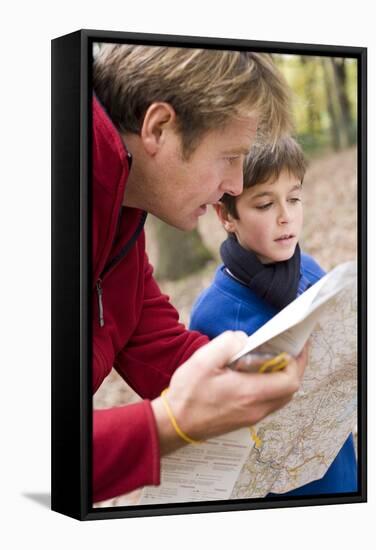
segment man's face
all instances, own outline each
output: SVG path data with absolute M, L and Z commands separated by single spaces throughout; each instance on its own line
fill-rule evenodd
M 182 142 L 180 135 L 175 132 L 170 132 L 167 137 L 165 146 L 153 165 L 153 185 L 148 198 L 149 202 L 147 210 L 166 222 L 180 229 L 187 230 L 193 229 L 197 224 L 198 218 L 206 212 L 206 205 L 216 203 L 225 192 L 236 196 L 241 193 L 243 186 L 243 178 L 242 173 L 244 156 L 248 153 L 255 139 L 257 127 L 257 117 L 251 117 L 233 120 L 221 130 L 207 132 L 199 143 L 197 147 L 188 159 L 183 159 Z
M 302 194 L 301 182 L 286 170 L 283 170 L 277 180 L 270 180 L 265 183 L 256 185 L 244 191 L 242 195 L 236 200 L 236 207 L 239 219 L 234 218 L 228 214 L 228 220 L 224 224 L 227 229 L 235 233 L 239 243 L 243 248 L 254 251 L 262 263 L 267 263 L 283 261 L 289 259 L 293 255 L 301 233 L 303 221 Z

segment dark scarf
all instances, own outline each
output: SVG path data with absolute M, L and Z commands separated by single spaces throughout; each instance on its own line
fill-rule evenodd
M 294 254 L 289 260 L 267 264 L 262 264 L 259 260 L 254 252 L 246 250 L 239 244 L 235 236 L 230 235 L 222 244 L 220 248 L 220 254 L 225 265 L 233 276 L 256 293 L 260 297 L 279 310 L 285 307 L 296 298 L 297 294 L 300 277 L 300 261 L 301 257 L 299 244 L 297 244 Z

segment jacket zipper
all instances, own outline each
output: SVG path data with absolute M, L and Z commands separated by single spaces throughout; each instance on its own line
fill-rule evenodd
M 103 302 L 103 298 L 102 300 L 103 293 L 103 289 L 101 285 L 102 281 L 100 278 L 99 278 L 96 284 L 96 287 L 98 299 L 99 320 L 100 327 L 104 327 L 104 321 Z
M 103 294 L 103 287 L 102 285 L 104 277 L 108 275 L 125 257 L 131 249 L 135 243 L 144 226 L 146 220 L 147 214 L 146 212 L 143 212 L 138 226 L 130 239 L 122 249 L 117 256 L 114 257 L 105 267 L 96 282 L 96 288 L 98 301 L 99 323 L 101 328 L 105 325 L 104 317 Z

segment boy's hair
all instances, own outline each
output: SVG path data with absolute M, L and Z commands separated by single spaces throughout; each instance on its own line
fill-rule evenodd
M 267 54 L 233 51 L 135 45 L 101 44 L 93 65 L 93 88 L 117 128 L 123 132 L 140 133 L 146 111 L 153 102 L 168 102 L 174 109 L 177 116 L 178 129 L 181 133 L 185 157 L 190 155 L 206 131 L 222 127 L 234 117 L 248 116 L 257 113 L 259 117 L 259 134 L 263 141 L 275 143 L 282 134 L 291 131 L 290 91 L 282 75 Z
M 307 168 L 307 162 L 301 148 L 295 139 L 290 136 L 283 136 L 274 146 L 270 145 L 264 146 L 254 145 L 249 154 L 245 159 L 243 169 L 244 190 L 259 184 L 266 183 L 271 177 L 276 181 L 283 170 L 288 170 L 289 173 L 297 178 L 302 182 Z M 231 216 L 239 220 L 236 206 L 236 199 L 240 196 L 233 196 L 226 194 L 222 197 L 221 202 Z

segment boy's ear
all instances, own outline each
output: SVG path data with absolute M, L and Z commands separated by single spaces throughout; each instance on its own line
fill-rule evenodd
M 175 132 L 176 124 L 176 114 L 174 109 L 169 103 L 163 102 L 155 102 L 149 106 L 145 114 L 141 129 L 140 136 L 146 152 L 152 156 L 156 154 L 163 145 L 169 132 Z
M 220 221 L 222 225 L 227 232 L 233 232 L 236 230 L 235 229 L 232 216 L 228 213 L 227 209 L 223 203 L 219 202 L 218 202 L 213 205 L 213 206 Z

